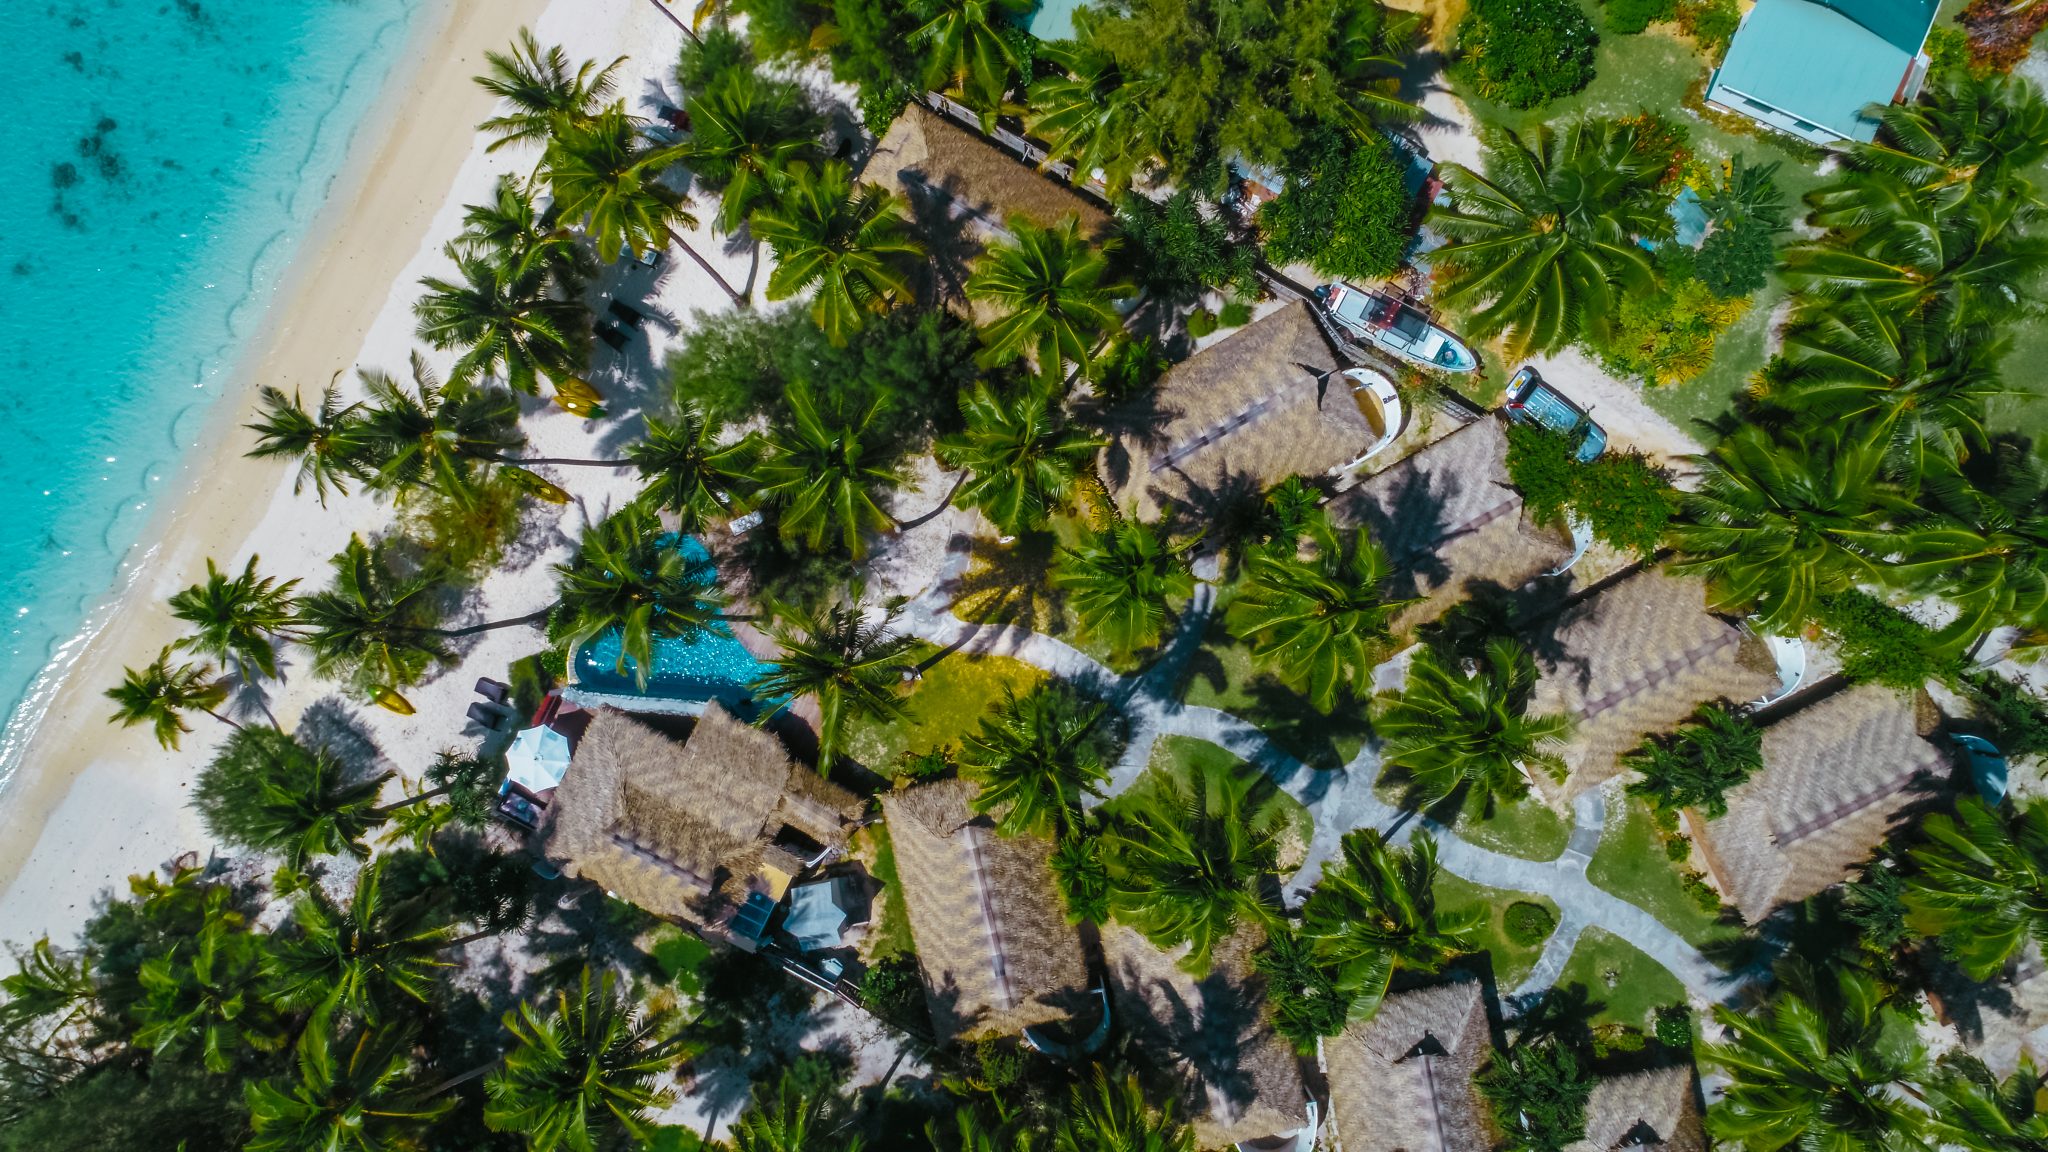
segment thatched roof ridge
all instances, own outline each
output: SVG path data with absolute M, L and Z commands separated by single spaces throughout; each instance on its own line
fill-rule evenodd
M 1198 518 L 1209 516 L 1219 498 L 1225 494 L 1254 496 L 1291 475 L 1321 476 L 1352 463 L 1377 437 L 1352 393 L 1353 383 L 1336 372 L 1340 366 L 1307 303 L 1295 301 L 1206 348 L 1169 371 L 1150 392 L 1111 418 L 1125 432 L 1104 451 L 1105 474 L 1119 506 L 1136 506 L 1141 517 L 1150 518 L 1165 504 L 1180 504 Z
M 1571 542 L 1557 529 L 1528 521 L 1521 496 L 1509 480 L 1505 462 L 1507 443 L 1505 420 L 1496 415 L 1474 421 L 1333 498 L 1328 507 L 1332 522 L 1342 527 L 1364 527 L 1386 552 L 1396 574 L 1389 594 L 1397 598 L 1423 597 L 1421 602 L 1403 611 L 1393 623 L 1397 634 L 1433 621 L 1466 596 L 1468 586 L 1484 583 L 1511 591 L 1562 565 L 1572 554 Z
M 839 819 L 815 819 L 814 801 L 798 795 L 801 811 L 791 812 L 786 801 L 793 782 L 815 775 L 795 764 L 774 736 L 742 722 L 712 702 L 690 728 L 687 741 L 677 741 L 627 713 L 606 707 L 594 711 L 539 833 L 545 856 L 560 862 L 567 874 L 587 878 L 626 900 L 659 915 L 701 923 L 713 915 L 719 899 L 744 898 L 735 888 L 755 871 L 781 823 L 805 824 L 802 830 L 825 845 L 844 847 L 847 831 Z
M 1707 1146 L 1690 1065 L 1676 1064 L 1598 1079 L 1589 1097 L 1586 1112 L 1586 1137 L 1568 1146 L 1566 1152 L 1615 1152 L 1627 1148 L 1663 1149 L 1667 1152 L 1706 1152 Z
M 1050 869 L 1051 843 L 1040 836 L 998 836 L 990 820 L 975 816 L 967 805 L 974 793 L 972 784 L 957 778 L 884 795 L 882 803 L 894 850 L 898 879 L 917 949 L 937 1032 L 943 1040 L 1015 1034 L 1028 1027 L 1070 1019 L 1088 1004 L 1088 974 L 1078 931 L 1066 922 Z
M 1706 610 L 1705 586 L 1697 577 L 1673 575 L 1661 567 L 1642 571 L 1566 609 L 1529 639 L 1541 674 L 1528 708 L 1532 714 L 1564 713 L 1576 726 L 1562 753 L 1572 772 L 1561 787 L 1541 772 L 1535 774 L 1538 787 L 1553 801 L 1563 801 L 1620 773 L 1620 756 L 1638 745 L 1647 735 L 1672 731 L 1705 703 L 1719 699 L 1744 703 L 1777 687 L 1776 664 L 1763 642 L 1733 621 Z
M 1109 216 L 1079 193 L 1048 177 L 922 104 L 912 101 L 889 127 L 866 162 L 862 177 L 902 197 L 918 208 L 943 199 L 952 212 L 969 214 L 981 228 L 1002 233 L 1013 217 L 1022 217 L 1045 228 L 1074 217 L 1086 235 L 1100 235 L 1108 230 Z
M 1762 738 L 1763 768 L 1728 794 L 1728 814 L 1705 824 L 1697 839 L 1718 882 L 1744 917 L 1753 923 L 1778 906 L 1804 899 L 1845 878 L 1886 837 L 1897 818 L 1920 798 L 1916 783 L 1937 775 L 1945 765 L 1944 752 L 1928 739 L 1939 716 L 1923 691 L 1904 693 L 1877 685 L 1862 685 L 1839 692 L 1769 725 Z
M 1472 1081 L 1492 1050 L 1490 1026 L 1482 983 L 1462 972 L 1444 983 L 1391 994 L 1371 1019 L 1351 1025 L 1324 1044 L 1332 1109 L 1332 1143 L 1341 1152 L 1485 1152 L 1493 1143 L 1490 1119 Z
M 1251 969 L 1250 956 L 1261 941 L 1257 929 L 1248 929 L 1217 947 L 1211 974 L 1198 980 L 1176 964 L 1181 955 L 1161 952 L 1134 930 L 1114 922 L 1102 928 L 1101 943 L 1112 986 L 1114 1017 L 1155 1067 L 1173 1069 L 1183 1087 L 1176 1111 L 1190 1120 L 1200 1148 L 1214 1148 L 1291 1133 L 1305 1126 L 1308 1097 L 1295 1051 L 1271 1026 L 1265 1009 L 1266 981 Z

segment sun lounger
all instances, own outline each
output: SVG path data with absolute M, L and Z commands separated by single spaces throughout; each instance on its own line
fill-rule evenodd
M 608 311 L 611 317 L 623 324 L 635 328 L 640 327 L 644 322 L 645 318 L 644 314 L 620 301 L 613 299 L 608 304 Z
M 505 717 L 501 711 L 489 704 L 479 702 L 470 704 L 466 714 L 470 721 L 489 731 L 498 731 Z
M 660 106 L 657 113 L 658 117 L 676 131 L 689 131 L 691 124 L 687 110 L 664 104 Z
M 635 256 L 636 262 L 648 269 L 658 268 L 663 258 L 663 250 L 656 248 Z
M 494 704 L 503 705 L 507 702 L 510 690 L 507 684 L 488 677 L 480 677 L 476 682 L 473 692 Z
M 615 351 L 623 351 L 629 341 L 629 336 L 622 330 L 606 321 L 600 320 L 595 324 L 595 332 L 598 338 L 605 343 Z

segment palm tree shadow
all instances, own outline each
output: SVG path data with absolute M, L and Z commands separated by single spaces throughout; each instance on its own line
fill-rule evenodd
M 317 700 L 302 713 L 294 734 L 305 745 L 328 752 L 355 776 L 366 776 L 383 769 L 388 764 L 371 731 L 358 712 L 338 696 L 330 695 Z
M 1342 768 L 1349 758 L 1336 742 L 1349 739 L 1370 740 L 1374 732 L 1364 703 L 1343 698 L 1328 716 L 1315 710 L 1301 693 L 1268 674 L 1256 675 L 1243 689 L 1250 702 L 1240 717 L 1255 724 L 1268 738 L 1313 770 L 1331 771 Z
M 971 541 L 969 563 L 957 580 L 952 605 L 952 614 L 969 623 L 987 625 L 1015 625 L 1059 637 L 1068 632 L 1065 598 L 1047 579 L 1058 544 L 1050 530 L 1024 532 L 1007 545 L 986 537 L 976 537 Z

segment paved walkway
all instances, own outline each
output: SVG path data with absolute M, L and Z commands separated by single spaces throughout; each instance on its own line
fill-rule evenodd
M 1631 943 L 1676 975 L 1695 996 L 1711 1002 L 1728 999 L 1741 984 L 1649 913 L 1591 884 L 1585 871 L 1604 827 L 1606 797 L 1600 788 L 1583 793 L 1574 803 L 1574 830 L 1562 855 L 1554 861 L 1531 861 L 1475 846 L 1438 822 L 1387 803 L 1372 791 L 1381 769 L 1377 748 L 1370 742 L 1342 769 L 1314 770 L 1277 746 L 1257 726 L 1216 708 L 1187 705 L 1173 698 L 1187 663 L 1200 646 L 1213 608 L 1214 588 L 1200 583 L 1163 655 L 1141 674 L 1122 675 L 1058 639 L 1017 626 L 969 624 L 950 613 L 953 592 L 971 557 L 971 541 L 956 536 L 935 584 L 905 608 L 905 630 L 943 648 L 1020 660 L 1111 701 L 1125 716 L 1129 727 L 1126 751 L 1113 768 L 1105 796 L 1119 795 L 1142 775 L 1160 736 L 1178 736 L 1212 742 L 1256 766 L 1310 812 L 1315 829 L 1302 866 L 1285 887 L 1288 905 L 1299 906 L 1348 830 L 1377 826 L 1402 843 L 1424 826 L 1437 838 L 1441 867 L 1482 886 L 1546 895 L 1560 907 L 1560 923 L 1531 974 L 1514 992 L 1537 992 L 1555 982 L 1585 927 L 1598 927 Z M 1212 560 L 1200 575 L 1215 578 Z

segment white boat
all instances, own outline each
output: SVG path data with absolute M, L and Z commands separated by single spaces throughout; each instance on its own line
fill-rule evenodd
M 1386 351 L 1432 369 L 1451 372 L 1472 372 L 1479 366 L 1476 354 L 1452 333 L 1433 322 L 1427 310 L 1401 296 L 1386 291 L 1370 291 L 1339 282 L 1323 286 L 1315 292 L 1325 312 L 1339 327 Z
M 1402 431 L 1405 417 L 1404 409 L 1398 392 L 1382 373 L 1368 369 L 1356 368 L 1344 371 L 1343 376 L 1350 382 L 1354 400 L 1377 437 L 1347 468 L 1355 468 L 1393 444 Z

